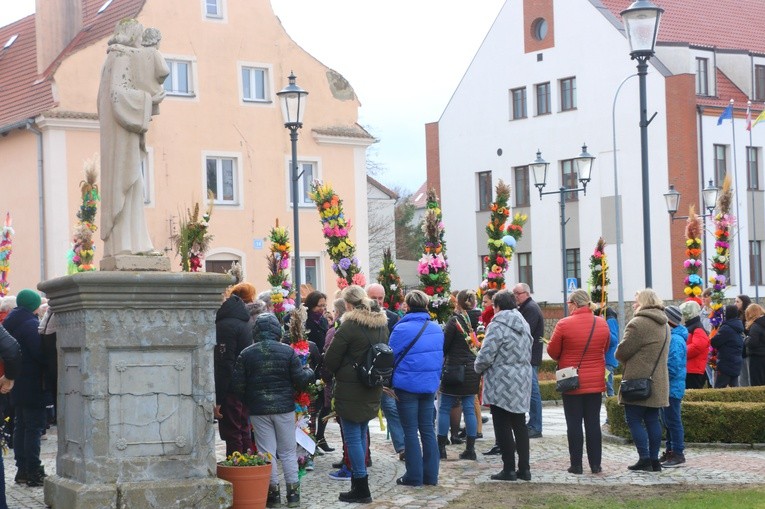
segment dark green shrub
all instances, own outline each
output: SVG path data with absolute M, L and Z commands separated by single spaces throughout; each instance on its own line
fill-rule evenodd
M 683 399 L 684 402 L 697 401 L 741 402 L 750 402 L 765 403 L 765 386 L 760 386 L 756 387 L 742 387 L 719 389 L 701 389 L 687 390 Z
M 538 370 L 541 372 L 547 372 L 554 373 L 557 369 L 557 362 L 551 359 L 542 360 Z
M 561 394 L 555 390 L 556 383 L 553 379 L 552 381 L 540 381 L 539 384 L 541 399 L 544 401 L 557 400 L 561 400 Z

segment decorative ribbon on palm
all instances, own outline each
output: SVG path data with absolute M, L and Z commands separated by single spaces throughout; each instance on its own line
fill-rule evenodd
M 384 289 L 385 295 L 382 307 L 398 313 L 404 300 L 404 297 L 401 280 L 392 257 L 391 249 L 388 247 L 383 250 L 382 268 L 379 272 L 377 279 Z
M 332 268 L 337 276 L 337 286 L 341 289 L 353 284 L 364 287 L 367 279 L 361 270 L 358 258 L 355 255 L 355 245 L 349 237 L 352 222 L 344 217 L 343 203 L 330 184 L 324 184 L 319 181 L 314 181 L 311 186 L 311 191 L 309 195 L 316 205 L 319 213 L 323 233 L 326 240 L 327 252 L 333 263 Z
M 427 193 L 427 200 L 425 220 L 422 228 L 425 235 L 425 240 L 423 246 L 423 255 L 418 262 L 418 272 L 420 277 L 421 289 L 430 297 L 429 310 L 431 317 L 441 323 L 446 323 L 451 316 L 454 305 L 450 297 L 450 282 L 444 237 L 444 227 L 439 202 L 434 189 L 430 189 Z
M 590 292 L 592 302 L 599 303 L 602 309 L 608 303 L 608 295 L 607 291 L 610 284 L 610 280 L 608 274 L 608 264 L 605 249 L 606 244 L 604 240 L 601 236 L 598 240 L 594 251 L 590 258 Z

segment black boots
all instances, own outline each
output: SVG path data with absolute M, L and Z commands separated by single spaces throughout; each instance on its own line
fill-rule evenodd
M 281 507 L 280 489 L 279 485 L 269 485 L 267 500 L 266 505 L 267 508 L 277 508 Z
M 636 471 L 653 471 L 652 459 L 647 458 L 640 458 L 638 462 L 634 464 L 627 467 L 629 470 Z
M 446 445 L 448 444 L 448 440 L 446 436 L 442 435 L 438 435 L 437 438 L 440 457 L 441 460 L 447 460 Z
M 466 450 L 459 455 L 459 459 L 473 460 L 477 460 L 475 449 L 475 443 L 476 437 L 466 437 Z
M 340 493 L 339 497 L 339 501 L 351 503 L 371 503 L 372 500 L 368 484 L 368 476 L 358 478 L 354 477 L 351 478 L 351 490 L 348 492 Z
M 287 496 L 286 494 L 288 508 L 296 508 L 300 506 L 300 482 L 296 483 L 287 483 Z

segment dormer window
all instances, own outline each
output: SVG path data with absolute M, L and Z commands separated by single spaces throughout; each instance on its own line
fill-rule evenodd
M 107 0 L 99 9 L 96 14 L 100 14 L 108 8 L 113 1 L 114 0 Z
M 14 34 L 16 35 L 11 36 L 5 44 L 3 48 L 3 49 L 7 49 L 17 40 L 18 36 L 18 34 Z
M 696 95 L 707 96 L 709 95 L 709 83 L 708 62 L 708 58 L 696 58 Z

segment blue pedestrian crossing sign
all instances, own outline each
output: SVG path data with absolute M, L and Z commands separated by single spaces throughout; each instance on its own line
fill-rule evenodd
M 566 277 L 566 283 L 567 293 L 571 293 L 576 290 L 577 290 L 578 286 L 578 282 L 577 278 L 572 277 L 568 277 L 567 279 Z

